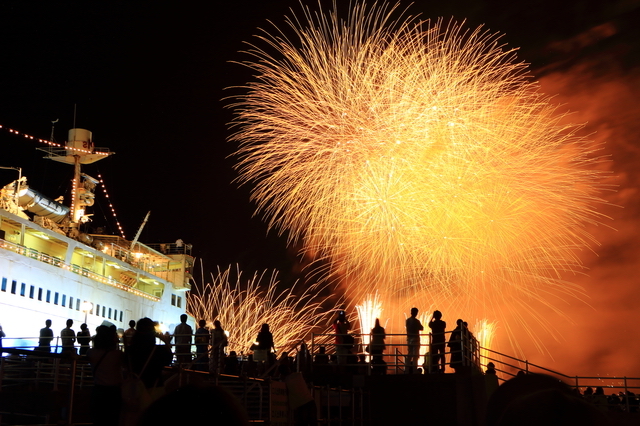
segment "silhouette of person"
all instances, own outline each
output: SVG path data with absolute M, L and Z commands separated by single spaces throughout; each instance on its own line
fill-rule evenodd
M 272 333 L 270 332 L 269 325 L 265 323 L 266 324 L 262 324 L 261 329 L 256 339 L 256 343 L 254 351 L 254 359 L 257 361 L 266 361 L 268 367 L 271 365 L 271 349 L 275 352 L 275 348 Z
M 476 351 L 476 340 L 468 327 L 468 323 L 465 321 L 463 321 L 461 334 L 462 338 L 462 343 L 463 365 L 474 367 L 471 362 L 473 355 Z
M 187 314 L 181 314 L 180 319 L 181 323 L 175 327 L 174 335 L 176 347 L 175 346 L 176 357 L 179 364 L 189 363 L 192 359 L 191 351 L 191 347 L 193 331 L 192 327 L 186 323 L 188 318 Z
M 94 382 L 91 403 L 91 412 L 94 426 L 109 426 L 118 425 L 122 405 L 121 386 L 123 379 L 122 371 L 124 364 L 123 354 L 118 348 L 119 339 L 115 330 L 105 325 L 97 327 L 93 348 L 88 350 L 87 356 L 92 367 Z
M 496 371 L 494 362 L 489 362 L 486 369 L 485 374 L 485 386 L 487 398 L 490 398 L 492 394 L 496 391 L 499 386 L 499 382 Z
M 499 426 L 516 425 L 520 426 L 559 425 L 567 426 L 574 425 L 586 426 L 609 425 L 608 419 L 594 407 L 580 397 L 575 395 L 570 387 L 556 378 L 540 374 L 528 374 L 515 377 L 505 382 L 497 389 L 488 403 L 486 413 L 486 426 Z
M 225 349 L 228 345 L 228 338 L 219 320 L 215 320 L 213 329 L 211 331 L 211 341 L 212 349 L 211 347 L 210 371 L 215 373 L 223 371 L 223 367 L 222 362 L 225 356 Z
M 407 345 L 407 373 L 412 373 L 416 370 L 420 347 L 420 332 L 424 330 L 424 328 L 420 321 L 416 318 L 419 311 L 416 307 L 411 308 L 411 316 L 406 321 Z
M 328 365 L 329 363 L 329 357 L 326 353 L 326 349 L 323 345 L 318 348 L 318 353 L 315 355 L 314 360 L 314 364 L 317 365 Z
M 451 333 L 449 341 L 447 345 L 450 349 L 451 355 L 451 360 L 450 364 L 453 369 L 457 372 L 459 372 L 462 366 L 462 361 L 463 357 L 462 350 L 462 336 L 463 320 L 459 318 L 456 322 L 457 326 Z
M 258 373 L 258 366 L 254 359 L 253 354 L 249 354 L 247 357 L 247 361 L 243 363 L 242 368 L 242 373 L 247 376 L 250 377 L 257 377 Z
M 275 353 L 275 348 L 272 334 L 270 331 L 269 325 L 265 323 L 266 324 L 262 324 L 261 329 L 256 339 L 257 344 L 257 348 L 270 351 L 272 348 Z
M 372 365 L 376 364 L 380 364 L 383 358 L 382 354 L 386 348 L 385 343 L 386 336 L 385 329 L 381 326 L 378 318 L 376 318 L 374 327 L 371 330 L 371 341 L 369 347 L 369 351 L 372 356 Z
M 446 322 L 442 320 L 442 314 L 439 310 L 435 310 L 428 325 L 431 330 L 431 340 L 430 347 L 431 367 L 435 369 L 436 372 L 444 373 L 446 364 L 445 359 L 445 345 L 446 341 L 445 336 Z
M 37 350 L 43 352 L 51 352 L 51 342 L 53 339 L 53 332 L 51 328 L 52 322 L 49 318 L 45 322 L 45 327 L 40 330 L 39 337 L 39 341 Z
M 240 368 L 239 360 L 235 351 L 230 351 L 229 356 L 226 357 L 225 362 L 224 374 L 239 376 Z
M 608 400 L 606 396 L 602 387 L 596 387 L 595 391 L 592 397 L 591 401 L 598 410 L 602 413 L 607 413 L 609 409 Z
M 128 329 L 124 331 L 123 338 L 123 345 L 125 349 L 125 351 L 128 346 L 130 346 L 134 335 L 135 335 L 135 327 L 136 323 L 134 320 L 130 320 L 129 323 L 129 327 Z
M 2 355 L 3 344 L 2 341 L 3 338 L 7 336 L 6 335 L 3 330 L 1 324 L 0 326 L 0 355 Z
M 311 366 L 312 362 L 311 355 L 309 351 L 308 347 L 304 340 L 302 340 L 298 351 L 295 358 L 295 365 L 297 366 L 297 370 L 301 372 L 305 378 L 306 381 L 311 378 Z
M 76 340 L 76 336 L 75 331 L 70 327 L 74 324 L 72 319 L 68 319 L 66 322 L 66 326 L 63 330 L 62 328 L 60 336 L 61 338 L 62 349 L 61 353 L 69 353 L 76 354 L 76 350 L 74 346 Z
M 302 373 L 298 372 L 293 372 L 290 366 L 282 364 L 279 369 L 280 374 L 287 387 L 289 406 L 293 412 L 294 422 L 295 426 L 317 426 L 317 407 L 313 396 L 309 389 Z
M 349 321 L 347 320 L 345 311 L 340 310 L 337 317 L 332 326 L 335 333 L 336 354 L 338 357 L 338 364 L 346 364 L 348 355 L 351 354 L 351 350 L 353 346 L 353 338 L 348 333 L 351 327 Z
M 163 384 L 161 375 L 164 367 L 170 365 L 173 358 L 169 343 L 171 338 L 156 332 L 154 322 L 148 318 L 142 318 L 137 322 L 136 331 L 131 344 L 128 349 L 126 355 L 128 362 L 129 371 L 141 379 L 147 389 L 161 387 Z M 156 345 L 156 337 L 164 342 L 164 345 Z
M 203 371 L 204 371 L 209 362 L 207 354 L 208 354 L 210 334 L 208 329 L 206 327 L 206 322 L 203 318 L 199 322 L 199 327 L 196 331 L 195 335 L 195 339 L 197 363 L 197 369 Z
M 136 424 L 140 426 L 177 425 L 196 425 L 205 424 L 208 418 L 212 424 L 228 426 L 249 426 L 248 415 L 238 399 L 222 386 L 215 386 L 199 387 L 189 384 L 169 393 L 153 403 Z
M 91 340 L 91 336 L 90 332 L 86 323 L 80 325 L 81 330 L 77 334 L 77 341 L 80 345 L 80 349 L 79 354 L 82 355 L 86 355 L 90 347 Z

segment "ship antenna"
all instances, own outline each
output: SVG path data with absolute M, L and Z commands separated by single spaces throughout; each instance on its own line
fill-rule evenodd
M 55 119 L 57 120 L 51 121 L 52 125 L 51 135 L 50 140 L 52 142 L 54 142 L 54 134 L 55 122 L 56 124 L 59 120 L 60 119 Z

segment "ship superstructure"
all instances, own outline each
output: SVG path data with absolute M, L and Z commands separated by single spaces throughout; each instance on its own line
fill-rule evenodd
M 24 176 L 0 189 L 0 321 L 8 337 L 32 337 L 23 342 L 7 340 L 4 346 L 33 344 L 46 319 L 51 319 L 55 336 L 64 327 L 67 319 L 74 319 L 74 327 L 77 331 L 81 323 L 86 322 L 91 330 L 106 321 L 121 329 L 127 328 L 128 322 L 147 316 L 158 322 L 164 329 L 172 331 L 186 307 L 186 293 L 189 289 L 193 262 L 191 246 L 179 240 L 173 243 L 146 245 L 136 241 L 131 242 L 119 236 L 83 233 L 80 225 L 90 218 L 85 209 L 93 204 L 97 180 L 81 172 L 80 166 L 111 155 L 108 150 L 94 148 L 90 132 L 83 129 L 72 129 L 69 133 L 69 141 L 64 148 L 46 148 L 47 158 L 73 165 L 75 171 L 72 183 L 72 198 L 70 207 L 49 198 L 30 188 Z

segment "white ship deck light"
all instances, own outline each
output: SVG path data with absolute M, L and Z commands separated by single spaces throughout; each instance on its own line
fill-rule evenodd
M 85 324 L 87 321 L 87 316 L 89 312 L 93 310 L 93 305 L 91 302 L 85 301 L 84 301 L 81 306 L 82 311 L 85 313 L 85 317 L 84 322 Z

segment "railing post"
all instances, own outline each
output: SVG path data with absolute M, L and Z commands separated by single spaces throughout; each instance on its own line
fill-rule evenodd
M 311 344 L 310 359 L 311 373 L 312 382 L 315 375 L 314 375 L 315 355 L 316 354 L 315 347 L 315 333 L 312 333 L 311 338 Z
M 58 385 L 60 370 L 60 358 L 54 358 L 54 364 L 53 373 L 54 375 L 53 390 L 56 391 L 58 390 Z
M 70 388 L 69 401 L 68 424 L 73 425 L 73 406 L 75 391 L 76 372 L 77 368 L 77 359 L 72 356 L 71 359 L 71 367 Z
M 528 373 L 529 373 L 529 364 L 528 360 L 525 360 L 525 372 Z
M 624 382 L 625 396 L 626 412 L 629 413 L 630 411 L 629 399 L 629 395 L 627 391 L 627 378 L 625 375 L 623 378 Z
M 331 392 L 330 386 L 329 384 L 326 385 L 327 403 L 327 424 L 331 424 L 331 409 L 330 390 Z
M 342 424 L 342 385 L 339 385 L 338 388 L 338 423 L 339 425 Z
M 5 357 L 1 356 L 3 354 L 0 354 L 0 392 L 2 392 L 2 385 L 5 368 Z

